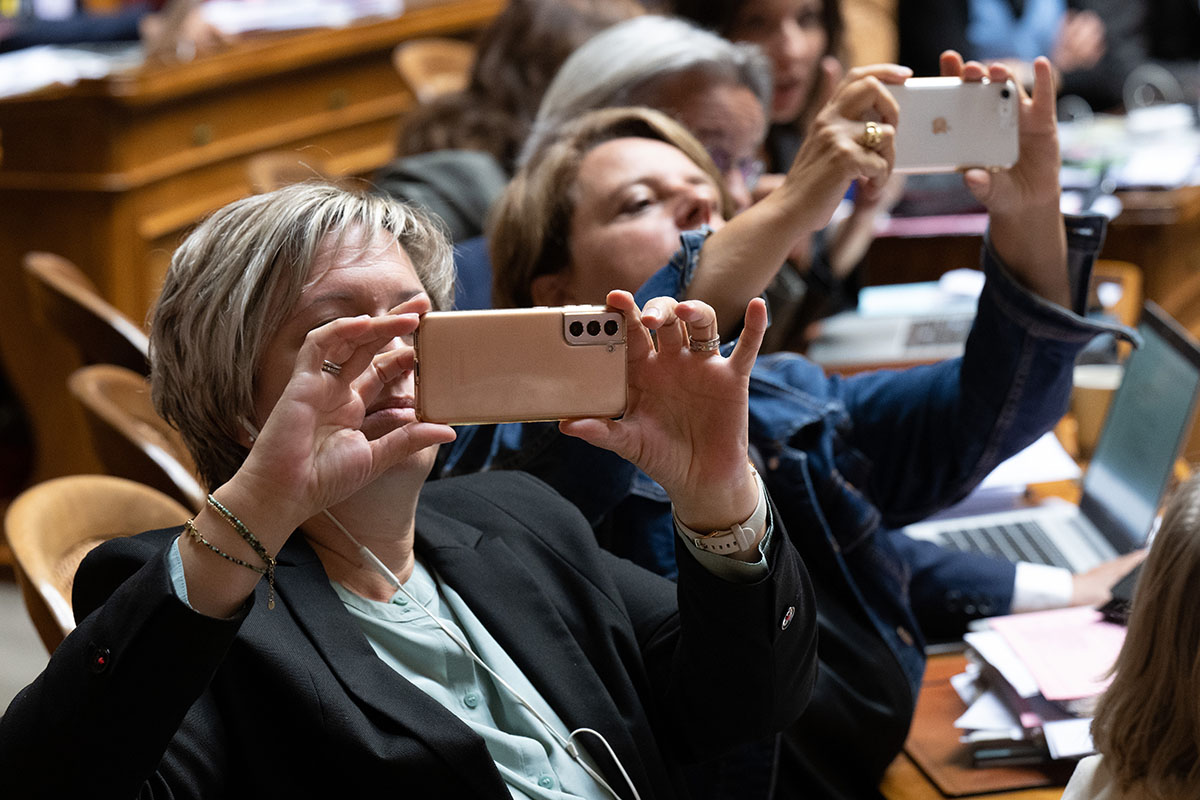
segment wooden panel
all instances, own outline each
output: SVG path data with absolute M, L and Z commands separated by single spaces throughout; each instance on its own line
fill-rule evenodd
M 403 16 L 339 29 L 255 37 L 213 56 L 185 64 L 155 67 L 0 101 L 0 289 L 6 312 L 0 316 L 0 359 L 32 425 L 36 448 L 33 481 L 70 473 L 99 471 L 99 463 L 90 450 L 81 416 L 65 390 L 65 378 L 77 364 L 70 347 L 50 331 L 40 330 L 27 312 L 20 261 L 25 251 L 44 250 L 64 255 L 86 271 L 109 300 L 134 319 L 145 320 L 175 246 L 189 228 L 208 213 L 249 192 L 245 162 L 265 150 L 311 148 L 334 174 L 365 175 L 391 158 L 400 120 L 414 101 L 391 65 L 391 51 L 400 40 L 429 35 L 471 36 L 504 6 L 503 0 L 450 0 L 436 3 L 413 1 Z

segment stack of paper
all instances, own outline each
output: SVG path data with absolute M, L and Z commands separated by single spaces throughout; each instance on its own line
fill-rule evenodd
M 1109 682 L 1108 674 L 1124 640 L 1125 628 L 1105 621 L 1099 611 L 1089 608 L 1073 608 L 988 619 L 986 629 L 968 633 L 965 638 L 972 654 L 972 668 L 952 681 L 969 708 L 956 722 L 978 766 L 1040 763 L 1057 759 L 1076 759 L 1094 752 L 1090 735 L 1091 712 L 1096 699 Z

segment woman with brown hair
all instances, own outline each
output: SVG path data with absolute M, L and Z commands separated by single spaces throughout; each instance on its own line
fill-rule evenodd
M 1094 219 L 1065 221 L 1058 210 L 1058 150 L 1048 63 L 1033 96 L 1021 102 L 1021 160 L 1008 172 L 967 174 L 970 185 L 992 209 L 990 235 L 982 256 L 988 279 L 965 358 L 905 372 L 827 378 L 819 367 L 792 352 L 759 357 L 750 380 L 750 450 L 811 570 L 818 597 L 821 669 L 810 708 L 783 739 L 777 784 L 786 797 L 868 798 L 904 741 L 923 670 L 923 632 L 960 635 L 969 617 L 1035 607 L 1012 565 L 911 542 L 895 529 L 944 507 L 966 494 L 994 465 L 1050 428 L 1066 408 L 1074 356 L 1101 328 L 1068 307 L 1071 275 L 1086 276 L 1103 227 Z M 832 150 L 826 179 L 811 194 L 786 186 L 727 222 L 719 173 L 701 147 L 665 115 L 644 109 L 606 109 L 579 117 L 532 154 L 498 206 L 492 233 L 498 304 L 547 305 L 593 302 L 611 287 L 732 304 L 770 279 L 798 228 L 831 209 L 857 170 L 883 181 L 890 168 L 892 122 L 881 124 L 877 142 L 860 115 L 889 99 L 878 81 L 901 78 L 904 71 L 859 71 L 843 82 L 845 120 L 834 130 L 855 135 Z M 675 567 L 669 547 L 670 515 L 660 487 L 645 475 L 561 435 L 551 425 L 528 424 L 463 429 L 440 463 L 442 475 L 506 468 L 528 470 L 543 477 L 583 510 L 603 544 L 668 575 Z M 946 54 L 946 73 L 972 80 L 1007 78 L 1003 67 L 985 68 Z M 1067 574 L 1065 603 L 1092 600 Z
M 1082 760 L 1066 789 L 1062 800 L 1173 800 L 1200 797 L 1200 618 L 1196 596 L 1200 581 L 1200 475 L 1179 486 L 1169 504 L 1138 576 L 1125 640 L 1113 669 L 1115 677 L 1099 701 L 1091 729 L 1098 755 Z

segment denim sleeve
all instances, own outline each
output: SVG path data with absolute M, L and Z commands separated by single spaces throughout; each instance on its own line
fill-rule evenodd
M 1067 217 L 1069 271 L 1073 309 L 1067 309 L 1034 295 L 1014 280 L 987 241 L 982 258 L 986 281 L 963 358 L 897 372 L 883 372 L 847 378 L 840 391 L 848 413 L 840 432 L 846 441 L 841 459 L 880 510 L 886 527 L 898 527 L 925 517 L 966 495 L 996 465 L 1051 429 L 1066 410 L 1075 358 L 1091 339 L 1104 331 L 1132 341 L 1137 335 L 1122 326 L 1085 319 L 1081 314 L 1094 258 L 1103 238 L 1104 222 L 1101 216 Z

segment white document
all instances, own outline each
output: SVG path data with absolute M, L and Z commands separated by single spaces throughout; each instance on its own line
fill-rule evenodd
M 1075 759 L 1093 754 L 1095 750 L 1090 731 L 1091 718 L 1078 718 L 1044 723 L 1042 730 L 1051 757 L 1055 759 Z

